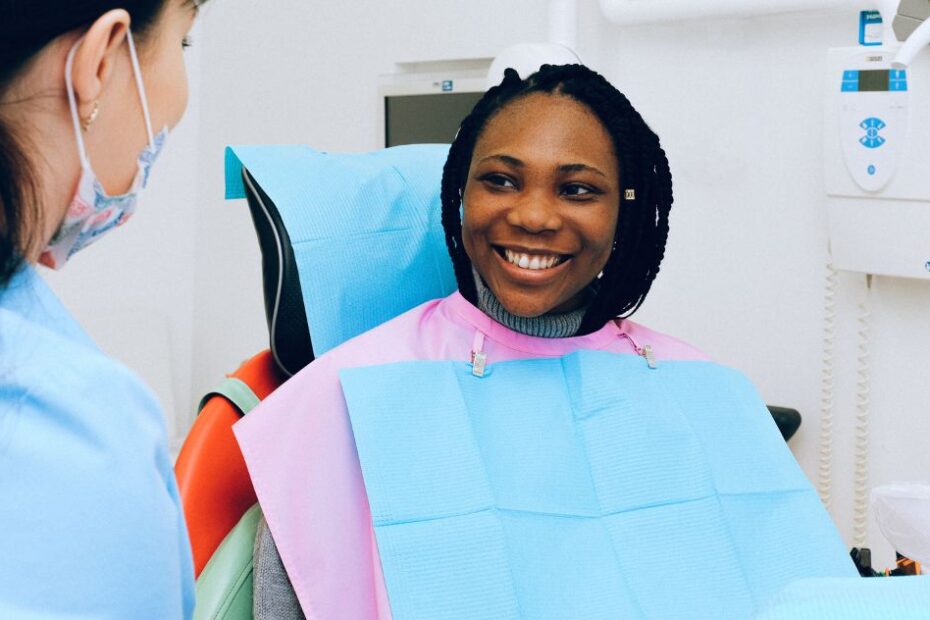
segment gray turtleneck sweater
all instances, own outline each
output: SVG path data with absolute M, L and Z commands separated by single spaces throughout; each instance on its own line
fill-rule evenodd
M 474 279 L 478 295 L 478 307 L 486 314 L 497 322 L 516 332 L 531 336 L 549 338 L 561 338 L 572 337 L 579 331 L 587 306 L 583 306 L 573 311 L 565 313 L 554 313 L 546 314 L 536 317 L 520 317 L 509 312 L 486 285 L 478 273 L 473 269 Z
M 253 549 L 253 613 L 255 620 L 301 620 L 305 618 L 286 572 L 267 524 L 263 516 L 259 524 Z M 530 318 L 514 315 L 505 308 L 477 273 L 473 271 L 478 295 L 478 307 L 492 319 L 512 330 L 530 336 L 550 338 L 562 338 L 574 336 L 578 332 L 587 306 L 563 314 L 548 314 Z

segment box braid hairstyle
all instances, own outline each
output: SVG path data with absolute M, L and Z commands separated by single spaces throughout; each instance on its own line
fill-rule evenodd
M 614 248 L 594 289 L 595 295 L 586 312 L 579 333 L 583 334 L 595 331 L 614 318 L 631 315 L 641 306 L 658 272 L 664 253 L 669 230 L 669 213 L 673 202 L 672 181 L 667 159 L 658 138 L 624 95 L 598 73 L 580 64 L 566 65 L 543 65 L 540 70 L 523 81 L 514 69 L 507 69 L 500 84 L 489 89 L 462 123 L 452 145 L 444 167 L 441 188 L 442 222 L 460 293 L 477 306 L 477 294 L 471 263 L 463 245 L 461 212 L 462 198 L 475 145 L 488 121 L 506 105 L 537 92 L 569 97 L 589 107 L 601 121 L 611 137 L 619 165 L 621 190 L 618 221 L 614 239 Z M 625 190 L 635 190 L 635 199 L 627 199 Z

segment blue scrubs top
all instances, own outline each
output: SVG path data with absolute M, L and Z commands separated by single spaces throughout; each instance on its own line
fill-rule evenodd
M 135 375 L 100 351 L 33 270 L 27 267 L 18 273 L 5 290 L 0 288 L 0 618 L 190 618 L 193 612 L 194 588 L 192 557 L 168 450 L 163 415 L 153 394 Z

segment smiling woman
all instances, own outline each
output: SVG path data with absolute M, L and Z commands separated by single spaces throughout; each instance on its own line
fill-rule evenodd
M 611 253 L 619 209 L 619 170 L 611 139 L 597 117 L 587 107 L 571 98 L 535 93 L 509 104 L 490 120 L 476 143 L 463 195 L 465 207 L 462 231 L 463 245 L 476 270 L 506 309 L 517 316 L 534 317 L 552 312 L 562 313 L 578 309 L 587 302 L 587 289 L 603 269 Z
M 750 617 L 765 597 L 796 576 L 851 574 L 851 565 L 836 531 L 749 383 L 681 342 L 627 319 L 643 303 L 663 259 L 672 200 L 671 175 L 658 139 L 622 94 L 595 72 L 581 65 L 545 66 L 525 80 L 509 69 L 502 83 L 487 92 L 462 124 L 444 166 L 441 190 L 442 222 L 460 290 L 448 297 L 428 302 L 331 350 L 304 368 L 234 427 L 264 515 L 254 545 L 255 618 L 410 618 Z M 814 524 L 802 536 L 805 562 L 786 547 L 768 514 L 797 514 L 791 521 Z M 729 524 L 752 524 L 752 535 L 742 539 Z M 764 569 L 747 566 L 765 556 Z
M 444 225 L 460 291 L 472 303 L 481 304 L 484 283 L 508 313 L 524 318 L 581 309 L 580 333 L 590 333 L 614 317 L 631 314 L 642 304 L 660 267 L 668 234 L 668 217 L 673 199 L 669 164 L 656 136 L 623 94 L 597 73 L 581 65 L 545 66 L 525 82 L 511 69 L 500 85 L 490 90 L 464 122 L 452 146 L 444 172 L 442 192 Z M 552 266 L 539 274 L 529 272 Z M 480 277 L 473 278 L 472 264 Z

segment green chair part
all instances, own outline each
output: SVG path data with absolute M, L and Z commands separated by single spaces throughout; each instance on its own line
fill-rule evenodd
M 243 516 L 239 522 L 224 539 L 203 570 L 196 583 L 196 603 L 193 620 L 253 620 L 253 548 L 257 531 L 262 515 L 259 505 L 255 504 Z

